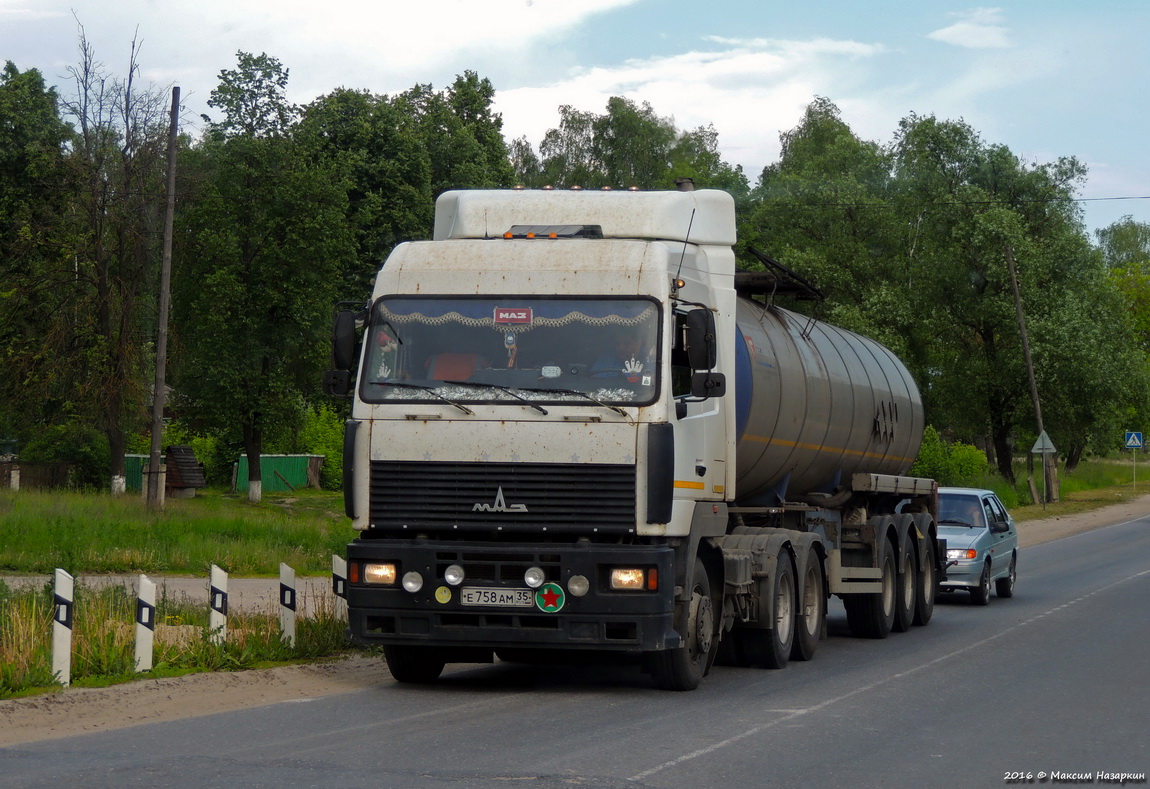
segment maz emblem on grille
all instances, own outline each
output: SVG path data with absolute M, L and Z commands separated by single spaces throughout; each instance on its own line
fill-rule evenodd
M 497 491 L 494 504 L 480 503 L 474 504 L 472 511 L 489 512 L 528 512 L 527 507 L 523 504 L 516 504 L 508 506 L 505 501 L 501 485 Z

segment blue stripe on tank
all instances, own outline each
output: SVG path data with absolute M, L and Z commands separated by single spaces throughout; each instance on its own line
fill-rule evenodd
M 743 437 L 750 413 L 753 396 L 753 386 L 750 355 L 743 333 L 736 323 L 735 352 L 735 371 L 736 441 L 740 441 Z

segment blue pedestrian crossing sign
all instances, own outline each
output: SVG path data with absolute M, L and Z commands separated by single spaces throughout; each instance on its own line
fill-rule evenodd
M 1130 449 L 1143 449 L 1143 436 L 1142 432 L 1128 431 L 1125 434 L 1125 448 Z

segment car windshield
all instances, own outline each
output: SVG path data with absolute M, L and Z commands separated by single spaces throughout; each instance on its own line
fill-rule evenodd
M 962 525 L 977 528 L 986 528 L 986 522 L 983 508 L 978 496 L 940 493 L 939 498 L 939 521 L 941 525 Z
M 505 297 L 497 298 L 392 296 L 377 300 L 365 338 L 368 344 L 361 379 L 361 395 L 366 402 L 424 401 L 487 402 L 506 404 L 577 402 L 611 406 L 647 404 L 654 400 L 658 388 L 659 306 L 655 301 L 641 298 L 614 299 L 592 298 Z

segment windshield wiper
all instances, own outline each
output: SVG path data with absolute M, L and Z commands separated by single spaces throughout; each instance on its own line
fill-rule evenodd
M 964 520 L 956 519 L 941 519 L 939 524 L 956 524 L 964 526 L 968 528 L 975 528 L 974 525 Z
M 455 407 L 469 415 L 474 415 L 473 411 L 465 406 L 443 395 L 437 391 L 435 387 L 424 385 L 405 382 L 389 381 L 373 381 L 369 383 L 373 386 L 392 386 L 416 389 L 427 392 L 444 402 Z
M 548 411 L 543 407 L 519 394 L 510 388 L 495 384 L 466 381 L 446 380 L 445 383 L 463 386 L 469 386 L 491 388 L 501 391 L 526 404 L 544 415 L 548 415 Z
M 521 388 L 521 391 L 544 393 L 551 393 L 577 395 L 586 399 L 602 407 L 613 411 L 629 419 L 631 418 L 624 410 L 616 406 L 603 402 L 587 393 L 579 390 L 567 389 L 533 388 Z

